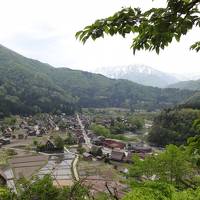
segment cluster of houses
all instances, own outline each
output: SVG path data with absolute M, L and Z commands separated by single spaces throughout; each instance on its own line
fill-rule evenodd
M 95 117 L 95 115 L 91 120 L 92 122 L 105 127 L 109 128 L 117 126 L 118 128 L 119 124 L 123 127 L 124 131 L 128 132 L 131 131 L 138 132 L 139 134 L 140 130 L 138 128 L 138 123 L 135 122 L 135 123 L 130 120 L 129 116 L 125 115 L 126 116 L 111 116 L 113 117 L 107 116 L 99 116 Z
M 85 143 L 85 139 L 80 125 L 77 120 L 77 117 L 75 116 L 66 116 L 64 122 L 66 128 L 65 129 L 66 132 L 72 137 L 71 144 L 68 145 L 79 144 L 83 144 Z M 55 144 L 52 137 L 48 137 L 50 138 L 42 144 L 40 150 L 40 151 L 47 152 L 54 152 L 58 150 L 58 149 Z M 60 128 L 62 127 L 57 127 Z
M 86 125 L 85 128 L 87 135 L 90 139 L 92 146 L 90 151 L 83 154 L 83 156 L 86 160 L 90 160 L 94 157 L 98 158 L 96 159 L 100 159 L 103 157 L 107 156 L 111 161 L 124 162 L 128 162 L 128 163 L 132 162 L 132 156 L 136 154 L 142 159 L 147 155 L 152 153 L 152 148 L 148 146 L 147 146 L 142 142 L 134 143 L 117 140 L 106 138 L 102 136 L 98 136 L 92 132 L 93 131 L 87 129 L 89 122 L 89 120 L 85 117 L 81 117 L 83 125 Z M 101 149 L 102 151 L 102 156 L 96 155 L 95 155 L 94 151 L 93 153 L 94 149 Z M 110 124 L 112 122 L 108 120 L 104 120 L 100 122 L 102 123 L 101 124 L 105 126 Z
M 102 141 L 102 145 L 95 145 L 93 144 L 90 151 L 82 155 L 87 160 L 92 160 L 93 157 L 95 157 L 100 160 L 101 159 L 106 157 L 107 158 L 111 161 L 124 162 L 128 163 L 132 163 L 132 158 L 134 155 L 138 155 L 141 159 L 144 159 L 146 155 L 151 154 L 152 152 L 152 148 L 144 145 L 140 143 L 127 143 L 127 144 L 123 142 L 110 139 L 105 139 L 103 143 Z M 102 153 L 103 154 L 95 154 L 93 149 L 97 149 L 95 150 L 100 152 L 101 149 Z
M 110 159 L 114 161 L 123 162 L 132 163 L 132 159 L 134 155 L 138 155 L 141 159 L 144 159 L 146 155 L 151 154 L 152 152 L 152 148 L 144 145 L 143 143 L 127 143 L 123 149 L 114 149 L 112 150 Z
M 72 136 L 76 144 L 80 144 L 85 143 L 85 139 L 84 137 L 80 126 L 75 115 L 73 116 L 67 116 L 63 114 L 59 115 L 43 114 L 39 115 L 26 117 L 21 117 L 18 119 L 14 125 L 6 125 L 2 123 L 0 123 L 0 147 L 3 145 L 9 144 L 12 140 L 18 139 L 19 140 L 26 139 L 29 137 L 38 136 L 36 137 L 41 137 L 45 135 L 50 135 L 50 133 L 57 131 L 62 131 L 66 132 L 71 133 Z M 51 140 L 49 140 L 47 146 L 53 148 L 53 144 Z M 85 118 L 82 119 L 86 127 L 87 121 Z
M 5 125 L 8 127 L 4 127 L 4 125 L 3 123 L 1 128 L 2 130 L 3 136 L 7 137 L 11 137 L 13 132 L 16 130 L 26 130 L 27 134 L 33 135 L 37 135 L 42 134 L 43 131 L 44 133 L 51 129 L 56 128 L 56 125 L 54 121 L 54 117 L 53 116 L 48 114 L 44 114 L 40 119 L 35 117 L 36 116 L 22 117 L 13 125 Z
M 85 139 L 83 134 L 82 131 L 82 130 L 79 123 L 78 122 L 76 116 L 72 116 L 74 117 L 71 117 L 69 122 L 70 124 L 68 130 L 69 133 L 71 133 L 74 140 L 76 144 L 81 144 L 85 143 Z
M 37 116 L 21 117 L 20 121 L 14 125 L 6 128 L 1 128 L 2 134 L 0 131 L 0 147 L 3 145 L 9 144 L 11 139 L 26 139 L 27 137 L 36 136 L 40 137 L 48 134 L 54 131 L 64 130 L 65 131 L 70 132 L 74 140 L 75 144 L 84 144 L 86 139 L 83 132 L 82 128 L 78 121 L 76 116 L 65 116 L 64 114 L 58 115 L 42 114 L 41 116 Z M 82 123 L 85 128 L 86 134 L 90 141 L 91 145 L 91 150 L 87 153 L 84 154 L 86 159 L 90 159 L 93 157 L 98 157 L 100 160 L 101 156 L 100 150 L 102 150 L 104 156 L 109 154 L 109 159 L 114 161 L 125 162 L 131 162 L 132 154 L 138 154 L 143 159 L 147 153 L 148 154 L 152 152 L 151 148 L 146 146 L 142 143 L 127 143 L 122 141 L 110 139 L 100 136 L 95 135 L 89 128 L 91 121 L 87 116 L 81 115 L 80 118 Z M 47 149 L 55 148 L 55 145 L 49 140 L 46 145 Z M 100 122 L 107 126 L 112 122 L 108 120 L 104 120 Z M 97 151 L 99 153 L 93 153 Z
M 55 131 L 66 131 L 68 127 L 71 123 L 70 122 L 70 117 L 63 115 L 65 114 L 59 115 L 42 114 L 37 116 L 21 117 L 19 118 L 14 125 L 6 125 L 1 122 L 0 129 L 0 146 L 3 145 L 9 144 L 13 139 L 26 139 L 33 136 L 42 137 L 43 135 L 47 135 Z

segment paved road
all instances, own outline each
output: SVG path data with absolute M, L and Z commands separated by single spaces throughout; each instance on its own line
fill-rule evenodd
M 92 147 L 92 144 L 89 137 L 87 135 L 85 131 L 84 127 L 80 118 L 78 114 L 77 115 L 77 120 L 81 128 L 84 138 L 86 142 L 85 143 L 89 149 L 90 148 Z M 108 155 L 106 154 L 111 154 L 112 150 L 108 148 L 102 147 L 103 154 Z
M 84 136 L 85 142 L 85 143 L 88 147 L 89 148 L 93 147 L 92 146 L 90 139 L 87 135 L 85 131 L 84 127 L 81 120 L 80 119 L 79 115 L 77 113 L 77 120 L 81 128 L 83 136 Z

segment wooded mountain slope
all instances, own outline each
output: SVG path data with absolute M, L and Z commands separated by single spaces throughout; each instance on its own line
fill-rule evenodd
M 168 88 L 177 88 L 181 89 L 196 90 L 200 90 L 200 78 L 199 80 L 183 81 L 173 84 L 169 85 Z
M 167 109 L 162 111 L 154 120 L 153 126 L 152 129 L 149 134 L 148 139 L 151 143 L 153 143 L 158 146 L 164 146 L 170 144 L 175 144 L 177 145 L 186 144 L 188 138 L 197 135 L 196 131 L 193 127 L 194 121 L 200 118 L 200 110 L 196 109 L 186 108 L 175 108 L 173 109 Z
M 39 112 L 61 112 L 72 113 L 81 106 L 84 107 L 120 107 L 153 109 L 167 107 L 182 102 L 195 93 L 194 91 L 181 90 L 177 89 L 161 89 L 153 87 L 148 87 L 125 80 L 120 80 L 110 79 L 100 75 L 82 71 L 67 69 L 69 68 L 55 68 L 47 64 L 45 64 L 35 60 L 26 58 L 0 45 L 0 107 L 1 115 L 10 114 L 27 114 Z

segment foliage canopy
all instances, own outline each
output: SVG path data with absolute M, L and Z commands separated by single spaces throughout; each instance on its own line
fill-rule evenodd
M 124 37 L 128 34 L 133 33 L 133 41 L 131 47 L 134 53 L 138 50 L 147 50 L 151 51 L 154 50 L 158 53 L 172 42 L 173 39 L 180 41 L 181 36 L 187 34 L 189 30 L 195 27 L 200 27 L 200 15 L 198 6 L 200 2 L 199 0 L 166 0 L 166 6 L 161 8 L 152 8 L 146 11 L 143 11 L 139 8 L 124 8 L 108 18 L 96 20 L 92 25 L 87 26 L 82 30 L 76 33 L 76 38 L 77 38 L 84 43 L 90 38 L 94 40 L 101 37 L 104 37 L 105 34 L 112 36 L 118 34 Z M 198 52 L 200 49 L 200 41 L 192 45 L 190 49 L 194 49 Z

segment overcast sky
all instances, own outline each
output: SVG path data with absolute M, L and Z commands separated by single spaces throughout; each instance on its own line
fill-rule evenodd
M 91 24 L 96 19 L 106 17 L 117 11 L 122 7 L 129 6 L 141 7 L 146 9 L 152 6 L 163 6 L 165 1 L 161 0 L 153 1 L 149 0 L 79 0 L 0 0 L 1 9 L 0 12 L 0 25 L 1 29 L 0 36 L 0 43 L 28 57 L 36 59 L 50 64 L 56 67 L 67 67 L 75 69 L 89 70 L 96 67 L 105 66 L 137 64 L 143 64 L 148 65 L 162 71 L 174 73 L 187 73 L 200 72 L 200 54 L 189 50 L 189 46 L 200 39 L 200 30 L 191 31 L 186 37 L 182 38 L 180 43 L 175 42 L 158 55 L 155 53 L 144 52 L 139 52 L 134 56 L 130 48 L 132 39 L 131 36 L 124 39 L 118 36 L 114 37 L 106 37 L 106 39 L 100 39 L 95 42 L 89 41 L 84 45 L 75 39 L 75 33 L 87 25 Z

